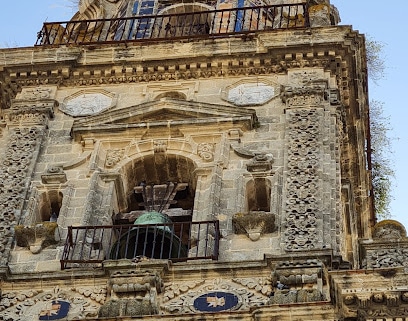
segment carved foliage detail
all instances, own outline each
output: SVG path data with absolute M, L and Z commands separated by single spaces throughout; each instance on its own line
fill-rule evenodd
M 319 153 L 320 149 L 319 138 L 321 131 L 319 119 L 320 117 L 318 109 L 295 109 L 293 110 L 288 110 L 289 121 L 288 126 L 288 162 L 287 166 L 288 172 L 288 176 L 286 184 L 286 230 L 284 235 L 285 247 L 286 250 L 301 250 L 314 248 L 318 246 L 318 227 L 321 216 L 318 210 L 318 199 L 321 192 L 319 185 L 318 171 L 319 167 Z
M 238 303 L 233 310 L 249 309 L 247 308 L 267 305 L 271 291 L 271 281 L 267 279 L 255 279 L 235 279 L 230 282 L 222 279 L 218 279 L 211 281 L 206 281 L 186 282 L 178 284 L 174 283 L 166 285 L 163 302 L 161 306 L 162 312 L 166 312 L 172 314 L 197 312 L 194 307 L 194 301 L 201 296 L 215 291 L 219 291 L 231 293 L 238 298 Z
M 5 150 L 4 156 L 0 164 L 0 256 L 0 265 L 4 265 L 7 258 L 7 252 L 10 246 L 10 239 L 13 227 L 19 219 L 16 214 L 22 205 L 29 166 L 36 147 L 39 143 L 42 135 L 42 129 L 34 127 L 32 128 L 16 128 L 12 130 Z
M 399 267 L 403 266 L 408 267 L 408 248 L 388 248 L 386 249 L 382 249 L 372 250 L 368 251 L 366 258 L 363 265 L 364 268 L 382 268 L 395 267 Z
M 70 307 L 68 317 L 70 319 L 81 319 L 89 317 L 96 317 L 101 304 L 105 303 L 107 291 L 105 287 L 96 287 L 94 288 L 82 288 L 62 289 L 56 288 L 50 291 L 34 290 L 29 290 L 18 292 L 7 292 L 2 295 L 0 302 L 0 319 L 7 321 L 29 321 L 37 319 L 43 309 L 51 302 L 55 300 L 62 300 L 70 303 Z

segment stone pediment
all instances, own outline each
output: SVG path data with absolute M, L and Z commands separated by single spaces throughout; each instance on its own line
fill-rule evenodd
M 188 126 L 218 125 L 225 124 L 227 128 L 240 124 L 243 129 L 252 129 L 257 120 L 256 113 L 254 110 L 240 107 L 240 108 L 228 106 L 181 100 L 167 99 L 161 99 L 163 100 L 144 103 L 126 108 L 107 111 L 99 114 L 74 120 L 73 131 L 74 136 L 108 131 L 128 131 L 132 129 L 146 129 L 156 127 L 169 127 Z

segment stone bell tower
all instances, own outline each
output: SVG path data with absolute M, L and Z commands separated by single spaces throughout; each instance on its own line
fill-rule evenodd
M 208 1 L 130 0 L 80 0 L 77 13 L 67 22 L 45 22 L 33 47 L 0 49 L 0 236 L 0 316 L 2 320 L 130 320 L 136 318 L 151 320 L 268 320 L 336 321 L 407 320 L 408 310 L 407 265 L 408 242 L 405 227 L 393 220 L 376 223 L 371 178 L 371 157 L 365 38 L 351 27 L 341 25 L 338 11 L 329 0 L 283 1 L 221 0 Z

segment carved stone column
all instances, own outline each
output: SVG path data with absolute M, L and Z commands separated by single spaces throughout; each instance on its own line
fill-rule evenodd
M 29 88 L 22 91 L 16 99 L 12 101 L 11 108 L 4 111 L 5 119 L 8 130 L 5 135 L 7 138 L 5 147 L 1 153 L 0 164 L 0 267 L 6 267 L 13 238 L 13 227 L 19 222 L 23 205 L 30 185 L 29 183 L 38 155 L 41 142 L 45 134 L 49 119 L 53 117 L 53 109 L 57 102 L 52 98 L 55 88 Z

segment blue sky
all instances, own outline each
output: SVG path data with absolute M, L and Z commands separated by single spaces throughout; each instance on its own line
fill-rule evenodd
M 407 18 L 408 6 L 408 0 L 393 0 L 389 5 L 373 0 L 334 0 L 330 1 L 339 9 L 343 25 L 353 25 L 354 29 L 369 35 L 374 39 L 384 44 L 383 54 L 386 61 L 386 76 L 376 85 L 370 83 L 370 99 L 382 101 L 384 105 L 385 114 L 389 116 L 391 125 L 393 129 L 389 136 L 394 137 L 393 146 L 394 153 L 391 157 L 395 163 L 396 181 L 393 191 L 394 200 L 391 205 L 392 218 L 398 220 L 408 228 L 408 216 L 405 212 L 405 196 L 408 201 L 408 170 L 405 166 L 405 160 L 408 156 L 408 130 L 408 110 L 406 106 L 405 93 L 407 89 L 408 64 L 404 62 L 405 55 L 408 50 L 408 42 L 405 24 Z M 41 29 L 43 21 L 63 21 L 68 20 L 75 14 L 70 0 L 24 0 L 4 1 L 0 14 L 0 47 L 32 46 L 35 42 L 37 32 Z

